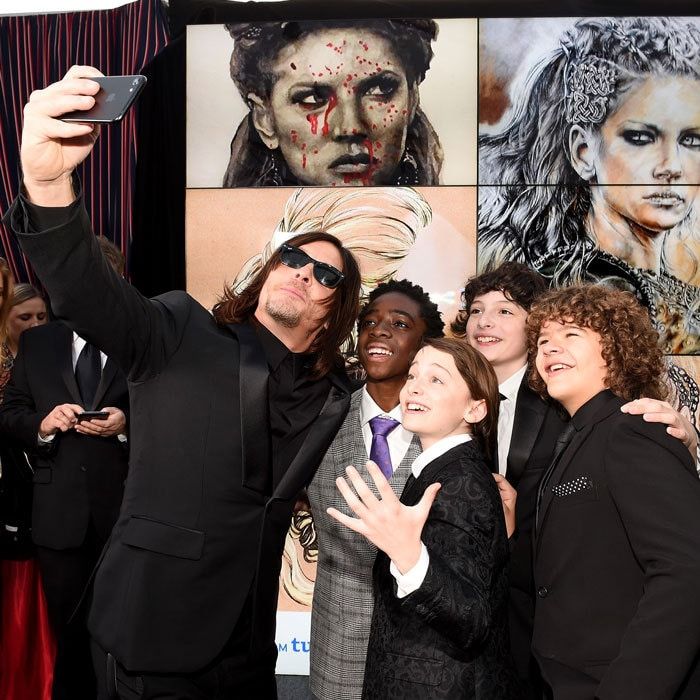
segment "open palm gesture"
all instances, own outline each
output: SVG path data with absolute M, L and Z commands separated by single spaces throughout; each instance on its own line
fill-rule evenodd
M 431 484 L 425 491 L 420 501 L 414 507 L 401 503 L 378 466 L 373 461 L 367 461 L 367 470 L 377 487 L 379 498 L 374 494 L 353 466 L 347 467 L 346 472 L 354 491 L 343 476 L 336 478 L 336 485 L 350 508 L 358 517 L 354 518 L 344 514 L 334 508 L 327 509 L 329 515 L 354 531 L 363 535 L 376 546 L 387 554 L 401 573 L 405 574 L 418 562 L 421 550 L 421 534 L 434 500 L 440 488 L 438 483 Z

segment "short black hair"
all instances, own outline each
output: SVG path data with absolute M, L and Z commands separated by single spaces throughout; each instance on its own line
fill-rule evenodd
M 468 280 L 462 293 L 462 309 L 450 326 L 454 334 L 461 337 L 465 335 L 469 310 L 475 298 L 493 291 L 501 291 L 506 298 L 517 304 L 528 312 L 537 298 L 546 291 L 547 285 L 544 279 L 540 274 L 520 262 L 505 262 L 498 266 L 473 277 Z
M 423 338 L 438 338 L 444 336 L 444 323 L 437 305 L 431 301 L 429 296 L 420 285 L 416 285 L 405 279 L 398 280 L 392 279 L 378 285 L 370 293 L 365 304 L 361 308 L 358 317 L 358 333 L 372 303 L 378 298 L 389 293 L 399 293 L 413 300 L 419 305 L 420 315 L 426 325 L 426 330 Z

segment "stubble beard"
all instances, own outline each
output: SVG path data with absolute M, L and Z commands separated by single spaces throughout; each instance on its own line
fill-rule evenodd
M 266 301 L 265 310 L 269 317 L 284 327 L 291 329 L 298 327 L 301 321 L 302 316 L 302 312 L 291 304 L 279 301 L 276 303 L 270 299 Z

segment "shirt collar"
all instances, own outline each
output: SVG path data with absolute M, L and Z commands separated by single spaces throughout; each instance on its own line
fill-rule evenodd
M 600 410 L 616 396 L 610 389 L 604 389 L 590 399 L 579 408 L 572 417 L 571 420 L 578 432 L 588 425 L 598 422 L 601 419 Z
M 499 393 L 505 396 L 509 400 L 514 403 L 516 402 L 518 392 L 528 367 L 526 363 L 525 365 L 499 385 Z
M 453 435 L 444 438 L 435 443 L 419 455 L 414 461 L 411 468 L 414 476 L 417 479 L 428 464 L 444 454 L 451 449 L 472 439 L 470 434 L 464 432 L 463 434 Z
M 402 418 L 402 414 L 400 404 L 398 404 L 389 412 L 382 410 L 370 395 L 365 385 L 362 389 L 360 408 L 360 422 L 362 426 L 366 425 L 372 418 L 379 416 L 388 416 L 401 422 Z
M 297 378 L 307 373 L 308 369 L 314 365 L 315 353 L 292 353 L 273 333 L 257 320 L 254 320 L 253 325 L 264 352 L 265 358 L 271 371 L 275 372 L 286 359 L 291 357 L 293 372 L 293 376 Z

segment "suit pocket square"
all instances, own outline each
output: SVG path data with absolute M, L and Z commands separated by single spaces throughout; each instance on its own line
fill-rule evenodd
M 595 485 L 591 477 L 587 476 L 580 476 L 572 480 L 554 485 L 551 490 L 555 497 L 561 498 L 589 491 L 595 491 Z

